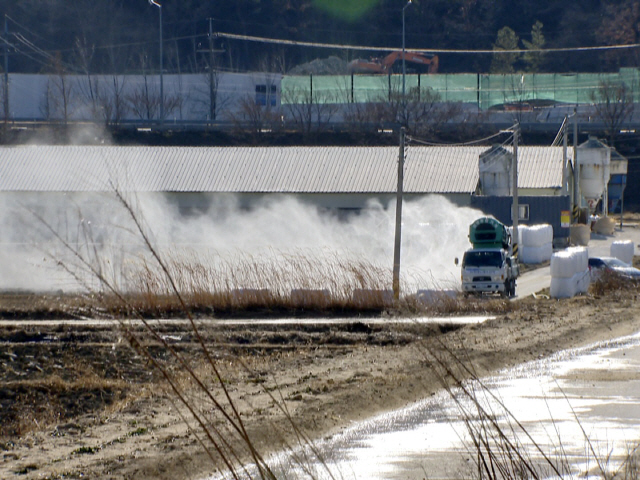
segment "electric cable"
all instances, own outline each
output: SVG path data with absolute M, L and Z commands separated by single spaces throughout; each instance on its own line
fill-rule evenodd
M 407 135 L 410 140 L 423 145 L 430 146 L 470 146 L 475 144 L 482 143 L 497 137 L 506 133 L 512 133 L 514 132 L 510 129 L 514 129 L 515 125 L 507 129 L 501 131 L 487 137 L 479 139 L 466 142 L 458 143 L 445 143 L 431 142 Z
M 457 54 L 510 54 L 517 53 L 521 54 L 526 53 L 560 53 L 617 50 L 624 49 L 640 48 L 640 44 L 635 43 L 626 45 L 621 44 L 615 45 L 584 47 L 571 47 L 561 48 L 539 49 L 490 50 L 486 49 L 471 50 L 467 49 L 426 49 L 406 48 L 405 52 L 436 54 L 436 53 Z M 394 51 L 399 49 L 395 47 L 363 46 L 359 45 L 339 44 L 331 44 L 316 42 L 310 42 L 294 40 L 278 39 L 245 35 L 241 35 L 222 32 L 217 32 L 213 35 L 223 38 L 247 41 L 309 47 L 367 51 Z

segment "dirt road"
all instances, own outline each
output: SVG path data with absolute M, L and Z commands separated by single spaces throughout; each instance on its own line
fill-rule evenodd
M 441 340 L 458 355 L 468 358 L 480 374 L 549 354 L 558 350 L 640 331 L 637 286 L 599 296 L 592 295 L 561 301 L 542 298 L 521 300 L 511 311 L 483 324 L 442 328 L 414 323 L 370 323 L 365 320 L 346 325 L 315 325 L 313 321 L 300 325 L 219 325 L 213 320 L 199 320 L 198 329 L 258 450 L 265 453 L 281 447 L 281 441 L 294 439 L 285 411 L 311 439 L 329 435 L 354 421 L 416 401 L 439 389 L 439 384 L 424 361 L 424 352 L 433 347 L 435 339 Z M 143 354 L 129 345 L 132 330 L 166 371 L 174 375 L 184 392 L 193 392 L 193 385 L 185 379 L 184 369 L 167 351 L 168 344 L 208 383 L 213 377 L 195 333 L 186 325 L 154 325 L 159 337 L 153 340 L 141 327 L 115 328 L 111 325 L 84 326 L 42 324 L 28 327 L 0 326 L 0 446 L 3 460 L 0 464 L 0 479 L 125 478 L 201 478 L 223 466 L 212 464 L 194 434 L 198 432 L 190 418 L 188 428 L 167 388 L 165 379 Z M 207 400 L 196 394 L 189 398 L 201 407 Z M 223 394 L 211 381 L 214 394 Z M 217 423 L 214 409 L 209 420 Z M 287 407 L 284 412 L 275 400 Z

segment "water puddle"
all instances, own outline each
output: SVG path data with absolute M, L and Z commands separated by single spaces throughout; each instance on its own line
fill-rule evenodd
M 564 351 L 551 357 L 521 365 L 484 380 L 484 384 L 498 399 L 490 399 L 487 390 L 476 389 L 477 395 L 489 413 L 489 418 L 496 418 L 504 431 L 519 429 L 498 403 L 502 404 L 532 437 L 519 435 L 519 440 L 535 461 L 541 457 L 533 450 L 533 441 L 554 461 L 562 459 L 576 476 L 594 475 L 596 464 L 593 454 L 608 462 L 608 468 L 615 469 L 640 437 L 640 339 L 640 334 L 576 350 Z M 438 479 L 470 477 L 475 470 L 476 452 L 467 450 L 470 443 L 461 408 L 469 409 L 471 418 L 476 411 L 467 397 L 458 396 L 459 408 L 447 393 L 440 393 L 405 409 L 380 416 L 352 426 L 342 433 L 322 442 L 318 446 L 334 478 L 375 479 Z M 281 478 L 306 478 L 290 454 L 275 456 L 272 463 Z M 315 464 L 315 478 L 331 478 L 325 467 Z

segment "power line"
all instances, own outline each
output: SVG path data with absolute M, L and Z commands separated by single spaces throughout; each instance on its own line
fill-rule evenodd
M 513 134 L 513 128 L 516 126 L 513 126 L 508 129 L 501 131 L 487 137 L 466 142 L 460 143 L 441 143 L 425 141 L 415 137 L 407 135 L 407 139 L 410 141 L 429 146 L 470 146 L 472 145 L 486 142 L 492 139 L 507 133 Z M 503 145 L 507 143 L 506 141 Z
M 0 40 L 5 43 L 17 53 L 43 66 L 49 66 L 49 63 L 42 60 L 32 55 L 28 52 L 23 50 L 17 45 L 8 41 L 4 37 L 0 37 Z
M 6 15 L 6 18 L 12 22 L 17 26 L 21 28 L 33 36 L 39 38 L 44 41 L 48 41 L 47 39 L 31 30 L 18 22 L 14 19 L 8 15 Z
M 585 47 L 576 47 L 541 49 L 535 49 L 495 50 L 477 49 L 479 50 L 459 49 L 406 49 L 407 51 L 417 53 L 427 53 L 432 54 L 436 53 L 457 54 L 495 54 L 518 53 L 558 53 L 600 51 L 640 48 L 640 44 L 635 43 L 626 45 L 616 45 Z M 364 46 L 344 44 L 331 44 L 316 42 L 311 42 L 241 35 L 222 32 L 216 32 L 216 36 L 222 38 L 256 42 L 308 47 L 368 51 L 388 51 L 397 50 L 397 47 Z

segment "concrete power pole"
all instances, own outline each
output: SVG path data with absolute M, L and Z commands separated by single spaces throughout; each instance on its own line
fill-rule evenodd
M 573 216 L 573 223 L 578 223 L 579 216 L 580 202 L 579 179 L 579 168 L 577 156 L 578 133 L 577 110 L 574 108 L 573 137 Z
M 214 72 L 214 63 L 213 40 L 213 28 L 212 24 L 213 18 L 209 18 L 209 82 L 210 104 L 210 111 L 209 115 L 211 124 L 215 121 L 216 113 L 216 94 L 214 82 L 215 81 Z
M 513 146 L 513 160 L 512 173 L 513 195 L 512 216 L 513 228 L 512 251 L 512 255 L 518 259 L 518 230 L 519 212 L 518 189 L 518 144 L 520 131 L 520 127 L 519 123 L 516 123 L 514 131 Z
M 9 80 L 8 71 L 9 67 L 8 50 L 9 45 L 8 44 L 9 35 L 8 32 L 8 20 L 7 15 L 5 15 L 4 28 L 4 75 L 3 97 L 4 117 L 5 124 L 7 123 L 10 116 L 9 109 Z
M 397 186 L 396 212 L 395 231 L 394 255 L 393 276 L 393 294 L 396 301 L 400 299 L 400 265 L 401 243 L 402 206 L 403 200 L 403 180 L 404 172 L 405 150 L 405 143 L 406 131 L 403 126 L 400 131 L 400 142 L 398 163 Z
M 563 178 L 562 191 L 563 195 L 568 195 L 569 190 L 568 185 L 568 122 L 568 116 L 565 116 L 563 123 Z

